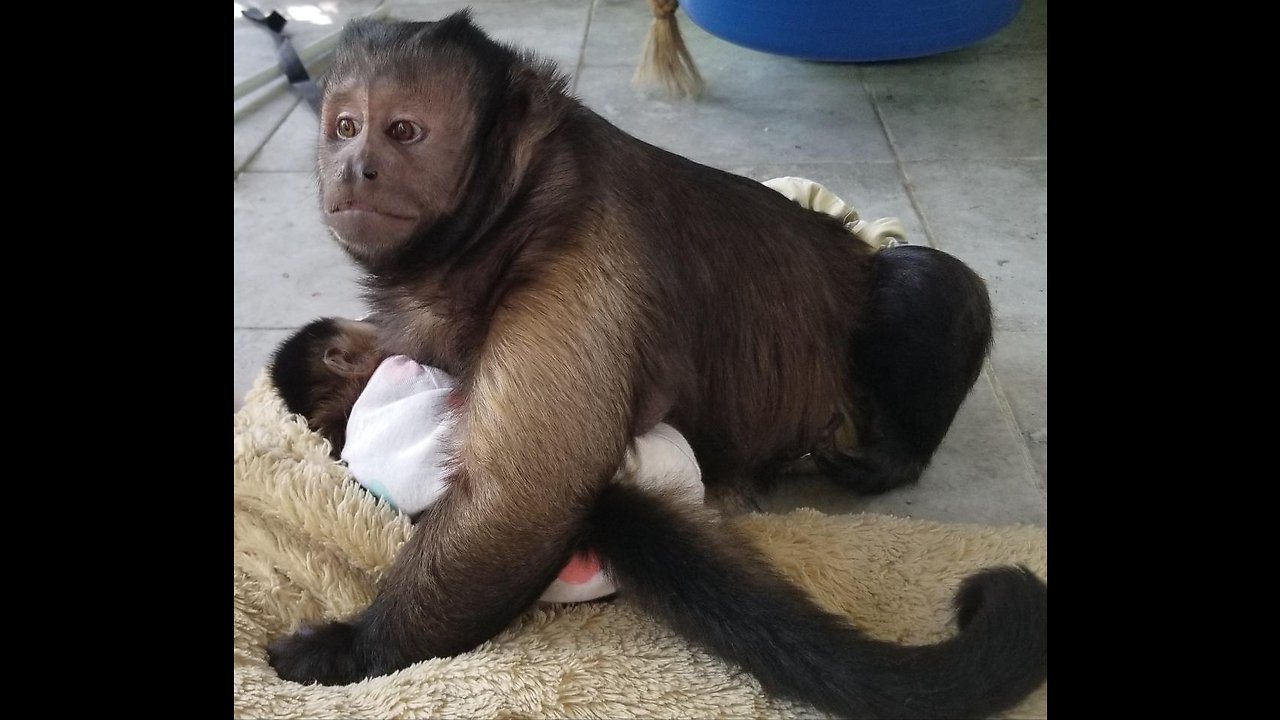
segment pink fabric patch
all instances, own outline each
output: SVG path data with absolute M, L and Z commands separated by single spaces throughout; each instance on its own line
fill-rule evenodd
M 585 583 L 592 579 L 601 569 L 599 558 L 593 550 L 589 549 L 582 552 L 575 553 L 559 574 L 559 579 L 565 582 L 576 585 Z
M 388 378 L 395 380 L 408 380 L 424 373 L 422 366 L 408 357 L 403 355 L 398 355 L 387 358 L 384 362 L 386 368 Z

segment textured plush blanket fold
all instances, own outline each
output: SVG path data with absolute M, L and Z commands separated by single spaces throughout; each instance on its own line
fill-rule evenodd
M 234 704 L 236 717 L 443 717 L 476 718 L 543 717 L 767 718 L 824 716 L 802 703 L 765 697 L 755 679 L 688 645 L 663 626 L 617 603 L 538 607 L 527 612 L 500 635 L 462 656 L 419 663 L 395 674 L 341 687 L 304 686 L 280 680 L 264 659 L 266 643 L 307 620 L 346 617 L 371 601 L 375 583 L 411 530 L 408 520 L 357 487 L 343 466 L 329 459 L 326 443 L 288 413 L 263 374 L 234 418 Z M 829 515 L 803 510 L 784 515 L 752 515 L 736 520 L 774 563 L 822 603 L 877 637 L 910 643 L 934 642 L 954 632 L 950 601 L 962 577 L 984 566 L 1022 563 L 1047 579 L 1046 535 L 1042 528 L 957 525 L 872 515 Z M 1046 715 L 1047 685 L 1007 716 L 1036 719 Z

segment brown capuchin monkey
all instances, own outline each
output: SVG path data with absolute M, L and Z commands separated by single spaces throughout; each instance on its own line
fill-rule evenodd
M 310 626 L 269 645 L 269 662 L 285 680 L 339 684 L 387 674 L 424 659 L 461 654 L 493 636 L 533 603 L 577 547 L 590 542 L 629 601 L 690 640 L 754 674 L 767 691 L 801 699 L 841 716 L 947 718 L 988 715 L 1015 705 L 1047 678 L 1047 585 L 1024 568 L 989 569 L 967 578 L 956 594 L 958 634 L 936 645 L 905 646 L 873 639 L 811 601 L 710 509 L 678 506 L 658 494 L 610 481 L 632 439 L 664 420 L 685 435 L 695 452 L 709 496 L 732 499 L 767 486 L 781 467 L 825 445 L 835 417 L 851 417 L 859 434 L 856 452 L 824 454 L 823 470 L 855 490 L 874 493 L 918 480 L 981 370 L 991 339 L 991 309 L 983 283 L 964 263 L 931 248 L 907 246 L 874 252 L 831 217 L 805 209 L 760 183 L 692 162 L 633 138 L 575 100 L 553 65 L 488 38 L 463 12 L 433 23 L 354 21 L 344 31 L 325 89 L 318 151 L 322 211 L 337 241 L 362 268 L 372 328 L 325 319 L 283 344 L 270 370 L 284 400 L 340 446 L 345 414 L 377 360 L 400 353 L 453 374 L 454 458 L 445 493 L 420 517 L 368 608 L 347 620 Z M 314 384 L 316 369 L 348 372 L 330 395 Z

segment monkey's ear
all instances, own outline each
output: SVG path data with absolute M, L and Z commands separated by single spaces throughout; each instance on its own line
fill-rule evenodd
M 342 344 L 325 349 L 323 356 L 323 363 L 336 373 L 345 377 L 351 377 L 359 374 L 359 365 L 358 360 L 352 353 L 350 348 Z
M 522 145 L 527 148 L 556 126 L 556 109 L 563 96 L 558 90 L 560 79 L 550 79 L 534 67 L 519 66 L 511 71 L 508 95 L 503 111 L 507 125 L 515 130 L 517 153 Z
M 537 109 L 535 98 L 541 95 L 546 103 L 546 96 L 545 83 L 531 67 L 519 67 L 513 71 L 509 86 L 510 92 L 506 106 L 511 120 L 518 123 L 523 121 L 530 116 L 532 111 Z

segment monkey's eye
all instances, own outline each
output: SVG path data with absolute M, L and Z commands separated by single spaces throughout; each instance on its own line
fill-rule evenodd
M 358 131 L 358 125 L 354 119 L 346 117 L 338 118 L 336 125 L 336 133 L 339 137 L 349 139 L 355 137 Z
M 418 139 L 422 136 L 422 129 L 413 122 L 405 120 L 401 120 L 392 123 L 387 130 L 388 135 L 393 139 L 401 143 L 407 143 L 412 142 Z

